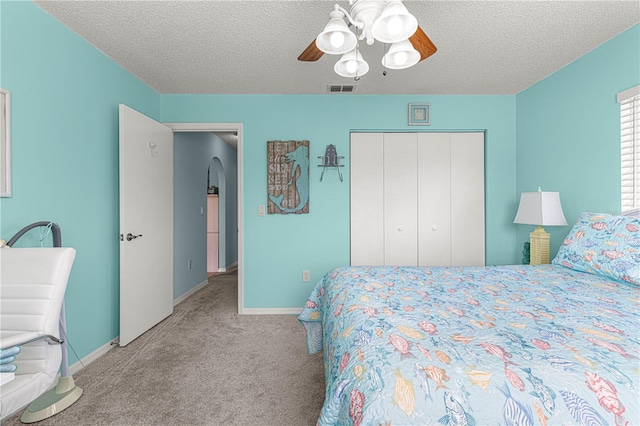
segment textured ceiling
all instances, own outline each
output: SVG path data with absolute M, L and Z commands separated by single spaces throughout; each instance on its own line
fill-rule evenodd
M 431 1 L 405 0 L 405 5 L 438 48 L 436 54 L 408 70 L 388 70 L 386 77 L 380 61 L 386 47 L 377 41 L 372 47 L 361 42 L 361 51 L 372 69 L 358 81 L 338 76 L 332 71 L 338 56 L 325 55 L 317 62 L 306 63 L 297 61 L 297 57 L 325 26 L 335 1 L 270 1 L 126 1 L 75 1 L 43 0 L 35 3 L 160 93 L 187 94 L 314 94 L 327 93 L 327 84 L 354 84 L 356 94 L 516 94 L 624 31 L 640 21 L 640 1 L 630 1 L 539 1 L 535 0 L 483 1 Z M 339 4 L 348 9 L 348 1 L 342 0 Z

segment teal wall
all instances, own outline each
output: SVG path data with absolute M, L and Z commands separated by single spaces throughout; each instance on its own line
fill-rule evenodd
M 63 245 L 74 247 L 77 253 L 66 296 L 68 331 L 71 343 L 81 358 L 118 335 L 119 312 L 118 103 L 124 103 L 156 119 L 160 119 L 161 96 L 30 2 L 2 2 L 0 22 L 0 86 L 12 92 L 12 167 L 13 197 L 0 199 L 0 236 L 7 240 L 23 227 L 33 222 L 45 220 L 57 222 L 61 228 Z M 34 231 L 21 239 L 18 245 L 37 246 L 39 234 Z
M 549 227 L 545 228 L 551 235 L 551 257 L 555 255 L 564 238 L 580 213 L 586 211 L 620 213 L 620 126 L 619 105 L 616 100 L 616 93 L 640 84 L 640 24 L 630 29 L 529 88 L 516 96 L 517 120 L 517 193 L 535 191 L 540 186 L 544 190 L 560 192 L 563 209 L 569 225 L 565 227 Z M 534 226 L 518 225 L 518 245 L 529 240 L 528 234 Z
M 168 122 L 195 121 L 243 122 L 242 156 L 243 190 L 244 274 L 245 308 L 294 308 L 303 305 L 315 281 L 331 268 L 349 263 L 349 191 L 348 176 L 349 132 L 353 130 L 388 130 L 411 131 L 422 130 L 407 125 L 407 103 L 427 100 L 431 103 L 432 123 L 428 131 L 486 130 L 486 197 L 487 219 L 486 258 L 488 264 L 513 263 L 519 259 L 516 247 L 513 219 L 515 208 L 515 96 L 414 96 L 330 95 L 164 95 L 162 119 Z M 310 140 L 310 213 L 302 215 L 271 215 L 257 217 L 258 206 L 267 204 L 267 182 L 266 143 L 270 140 Z M 344 182 L 340 182 L 336 173 L 327 172 L 323 181 L 319 181 L 321 171 L 317 157 L 323 155 L 327 144 L 335 144 L 339 155 L 345 156 Z M 302 283 L 302 270 L 311 270 L 311 283 Z
M 561 71 L 569 74 L 556 83 L 542 82 L 518 96 L 430 96 L 316 95 L 312 96 L 224 95 L 160 95 L 30 2 L 0 2 L 0 86 L 12 92 L 13 197 L 0 199 L 0 235 L 7 240 L 23 226 L 38 220 L 52 220 L 62 225 L 63 243 L 79 250 L 67 291 L 67 312 L 70 341 L 81 358 L 118 336 L 119 261 L 118 256 L 118 103 L 123 103 L 161 122 L 243 122 L 242 151 L 244 258 L 246 308 L 300 308 L 317 279 L 330 268 L 349 262 L 349 211 L 348 160 L 349 132 L 353 130 L 384 131 L 421 131 L 406 124 L 408 102 L 431 102 L 433 124 L 426 131 L 482 130 L 486 132 L 486 261 L 491 264 L 519 262 L 520 230 L 512 222 L 519 192 L 531 186 L 561 190 L 568 218 L 581 208 L 617 209 L 616 194 L 605 194 L 605 201 L 597 201 L 605 191 L 583 191 L 578 185 L 570 186 L 583 158 L 607 160 L 596 165 L 606 176 L 619 174 L 619 165 L 611 158 L 583 150 L 584 144 L 601 150 L 596 131 L 605 120 L 608 124 L 615 112 L 594 107 L 599 98 L 614 103 L 616 92 L 639 82 L 629 74 L 607 77 L 599 61 L 605 59 L 617 64 L 616 52 L 637 49 L 637 27 Z M 266 205 L 266 141 L 279 139 L 310 140 L 311 148 L 310 214 L 303 215 L 257 217 L 257 205 Z M 590 120 L 569 116 L 578 123 L 595 123 L 572 144 L 581 151 L 570 162 L 557 160 L 558 132 L 566 136 L 569 128 L 555 118 L 567 108 L 566 97 L 573 94 L 586 105 L 578 115 L 587 114 Z M 345 156 L 344 183 L 330 170 L 320 183 L 319 157 L 328 144 L 336 144 L 339 155 Z M 541 178 L 532 177 L 530 159 L 550 158 L 557 163 Z M 591 88 L 598 77 L 620 83 L 605 96 Z M 301 283 L 302 269 L 312 270 L 312 283 Z M 182 294 L 200 281 L 195 278 L 175 292 Z M 37 235 L 29 235 L 21 244 L 38 245 Z M 592 62 L 600 71 L 594 75 L 586 71 Z

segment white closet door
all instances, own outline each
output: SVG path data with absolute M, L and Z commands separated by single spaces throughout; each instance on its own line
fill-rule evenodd
M 455 266 L 476 266 L 485 264 L 485 231 L 484 200 L 484 133 L 451 133 L 451 247 L 452 259 L 451 264 Z
M 446 266 L 451 264 L 451 179 L 450 175 L 451 145 L 451 133 L 418 133 L 418 140 L 418 254 L 418 266 Z
M 384 138 L 384 217 L 385 265 L 398 266 L 417 266 L 417 178 L 417 135 L 413 133 L 385 133 Z
M 374 265 L 384 265 L 384 228 L 383 159 L 383 133 L 351 133 L 350 162 L 351 218 L 351 265 L 357 266 Z

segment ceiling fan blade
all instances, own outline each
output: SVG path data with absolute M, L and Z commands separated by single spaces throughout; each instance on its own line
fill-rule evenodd
M 297 59 L 300 61 L 316 61 L 322 57 L 324 53 L 318 48 L 316 44 L 315 38 L 308 47 L 301 53 Z
M 433 43 L 420 27 L 419 25 L 416 31 L 409 39 L 413 46 L 421 55 L 420 60 L 421 61 L 434 54 L 437 50 L 436 46 Z

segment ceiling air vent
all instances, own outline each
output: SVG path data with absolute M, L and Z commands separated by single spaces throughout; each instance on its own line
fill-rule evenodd
M 327 87 L 328 92 L 333 93 L 351 93 L 355 92 L 356 86 L 352 85 L 334 85 L 329 84 Z

